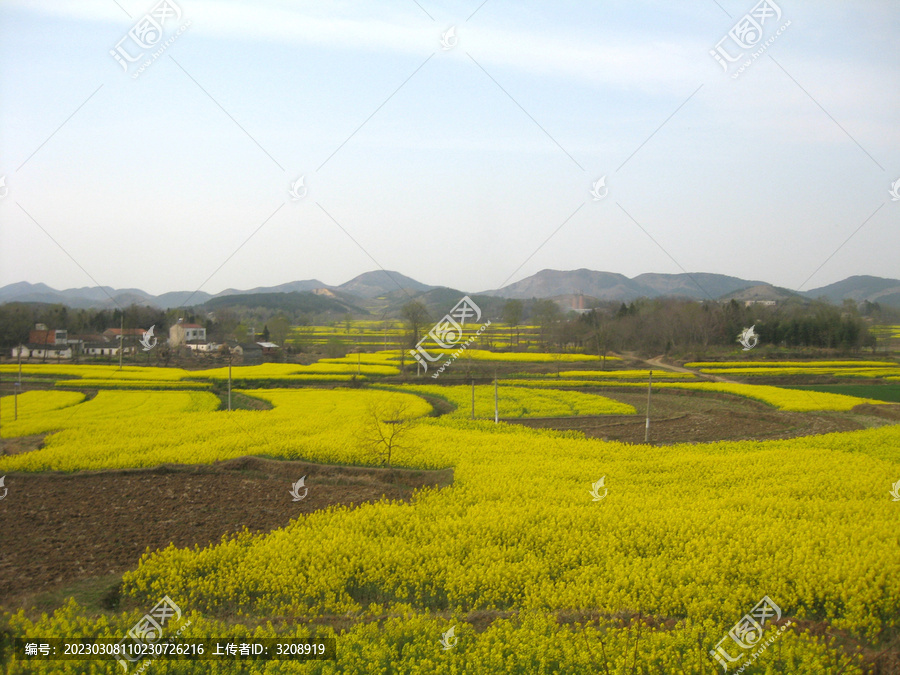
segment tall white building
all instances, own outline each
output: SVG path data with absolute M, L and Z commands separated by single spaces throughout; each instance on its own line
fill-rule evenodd
M 184 323 L 182 319 L 178 319 L 178 322 L 169 328 L 169 345 L 173 347 L 179 346 L 188 342 L 202 341 L 206 342 L 206 329 L 198 324 Z

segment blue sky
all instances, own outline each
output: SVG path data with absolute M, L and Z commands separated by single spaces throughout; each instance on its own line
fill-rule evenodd
M 248 288 L 311 278 L 335 285 L 381 265 L 428 283 L 481 292 L 546 269 L 591 268 L 633 276 L 645 272 L 716 272 L 808 290 L 858 273 L 900 278 L 900 205 L 888 192 L 900 176 L 900 10 L 890 2 L 777 2 L 781 16 L 763 20 L 761 41 L 746 54 L 773 40 L 744 72 L 725 71 L 708 52 L 756 5 L 743 1 L 557 3 L 406 0 L 382 3 L 174 0 L 181 14 L 162 22 L 163 53 L 134 79 L 109 53 L 119 42 L 130 56 L 142 51 L 127 35 L 157 3 L 140 0 L 5 0 L 0 9 L 0 167 L 8 192 L 0 201 L 0 286 L 24 280 L 62 288 L 102 285 L 156 292 Z M 608 192 L 600 201 L 591 197 L 591 185 L 604 175 Z M 288 189 L 302 175 L 307 192 L 294 200 Z M 457 42 L 443 50 L 440 37 L 453 26 Z M 729 54 L 739 54 L 737 43 L 725 42 Z

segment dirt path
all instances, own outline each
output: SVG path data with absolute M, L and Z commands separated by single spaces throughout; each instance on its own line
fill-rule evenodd
M 700 372 L 699 370 L 685 368 L 685 367 L 664 363 L 662 360 L 663 356 L 659 356 L 652 359 L 641 360 L 646 364 L 654 368 L 676 372 L 693 374 L 702 379 L 718 382 L 739 384 L 739 382 L 732 379 Z

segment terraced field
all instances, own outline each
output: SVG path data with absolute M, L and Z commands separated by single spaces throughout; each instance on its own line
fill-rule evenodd
M 64 547 L 69 561 L 52 559 L 60 582 L 39 570 L 41 562 L 0 550 L 0 584 L 22 567 L 42 594 L 18 596 L 3 618 L 9 632 L 21 637 L 121 636 L 164 595 L 173 600 L 190 622 L 181 636 L 334 637 L 338 660 L 276 663 L 157 660 L 150 667 L 161 672 L 329 673 L 450 672 L 555 673 L 609 671 L 708 673 L 719 668 L 717 646 L 742 663 L 754 660 L 751 672 L 862 673 L 895 665 L 900 605 L 900 544 L 891 486 L 900 479 L 900 426 L 869 411 L 896 407 L 874 400 L 772 387 L 674 380 L 653 385 L 671 407 L 680 396 L 727 396 L 733 415 L 745 400 L 749 417 L 761 404 L 793 416 L 842 415 L 872 429 L 781 439 L 645 445 L 599 440 L 580 433 L 493 423 L 493 386 L 475 385 L 476 419 L 471 421 L 471 386 L 385 383 L 377 389 L 263 388 L 235 392 L 260 408 L 226 411 L 210 391 L 115 390 L 91 372 L 99 390 L 91 399 L 76 391 L 29 391 L 19 397 L 18 420 L 11 420 L 10 396 L 0 400 L 3 445 L 25 438 L 42 438 L 36 449 L 0 456 L 7 495 L 0 503 L 0 523 L 36 522 L 34 547 L 49 561 L 45 528 L 71 510 L 64 500 L 42 496 L 62 479 L 109 486 L 90 497 L 94 510 L 120 509 L 117 523 L 160 518 L 170 526 L 148 528 L 148 550 L 139 560 L 114 559 L 105 570 L 96 561 L 120 536 L 134 552 L 135 527 L 86 536 L 93 509 L 67 521 L 66 542 L 84 541 L 90 550 Z M 502 381 L 501 418 L 516 420 L 636 419 L 647 383 L 589 373 L 578 379 L 567 377 Z M 13 659 L 6 666 L 8 673 L 121 672 L 114 660 L 27 662 Z M 755 638 L 741 644 L 727 635 L 765 597 L 779 609 L 762 627 L 768 648 L 752 657 Z M 381 471 L 420 471 L 387 500 L 360 488 L 348 499 L 351 467 L 383 477 L 366 484 L 400 484 Z M 302 470 L 312 502 L 292 512 L 290 488 Z M 391 468 L 376 469 L 385 455 L 372 452 L 372 437 L 392 440 Z M 446 650 L 440 641 L 452 627 L 456 640 Z M 157 504 L 136 498 L 143 489 L 156 496 Z M 89 560 L 90 576 L 71 574 Z M 200 523 L 193 540 L 186 523 Z M 283 373 L 268 372 L 274 386 Z

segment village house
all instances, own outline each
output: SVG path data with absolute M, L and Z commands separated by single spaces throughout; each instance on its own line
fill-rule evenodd
M 37 323 L 34 330 L 31 330 L 29 334 L 29 344 L 40 345 L 63 345 L 67 344 L 67 330 L 60 330 L 48 329 L 46 325 L 42 323 Z
M 16 359 L 42 359 L 40 360 L 53 359 L 57 360 L 66 359 L 71 359 L 73 355 L 73 348 L 67 344 L 55 345 L 57 344 L 34 344 L 30 343 L 26 345 L 20 345 L 12 349 L 12 357 Z
M 117 328 L 111 328 L 104 331 L 102 338 L 118 342 L 119 336 L 123 334 L 123 329 Z M 145 331 L 143 328 L 128 328 L 124 330 L 124 335 L 128 338 L 134 338 L 141 339 Z
M 245 343 L 227 342 L 228 346 L 231 352 L 236 358 L 235 360 L 243 365 L 258 365 L 263 363 L 263 349 L 256 343 Z
M 262 341 L 255 343 L 261 348 L 263 356 L 275 356 L 280 348 L 276 343 Z
M 190 323 L 186 323 L 180 318 L 176 324 L 170 327 L 168 341 L 170 346 L 174 348 L 192 342 L 195 344 L 206 343 L 207 337 L 205 328 L 198 324 Z
M 71 359 L 73 355 L 73 346 L 69 344 L 66 330 L 48 329 L 45 324 L 39 323 L 29 333 L 28 344 L 15 346 L 12 350 L 12 357 L 19 359 L 54 359 L 58 360 L 65 359 Z
M 214 342 L 210 342 L 198 340 L 186 342 L 186 346 L 193 351 L 205 353 L 209 353 L 214 352 L 218 349 L 220 345 Z
M 115 342 L 103 341 L 84 342 L 82 349 L 82 353 L 86 356 L 118 356 L 119 352 L 119 348 L 118 341 Z M 125 346 L 125 354 L 134 353 L 135 346 Z

